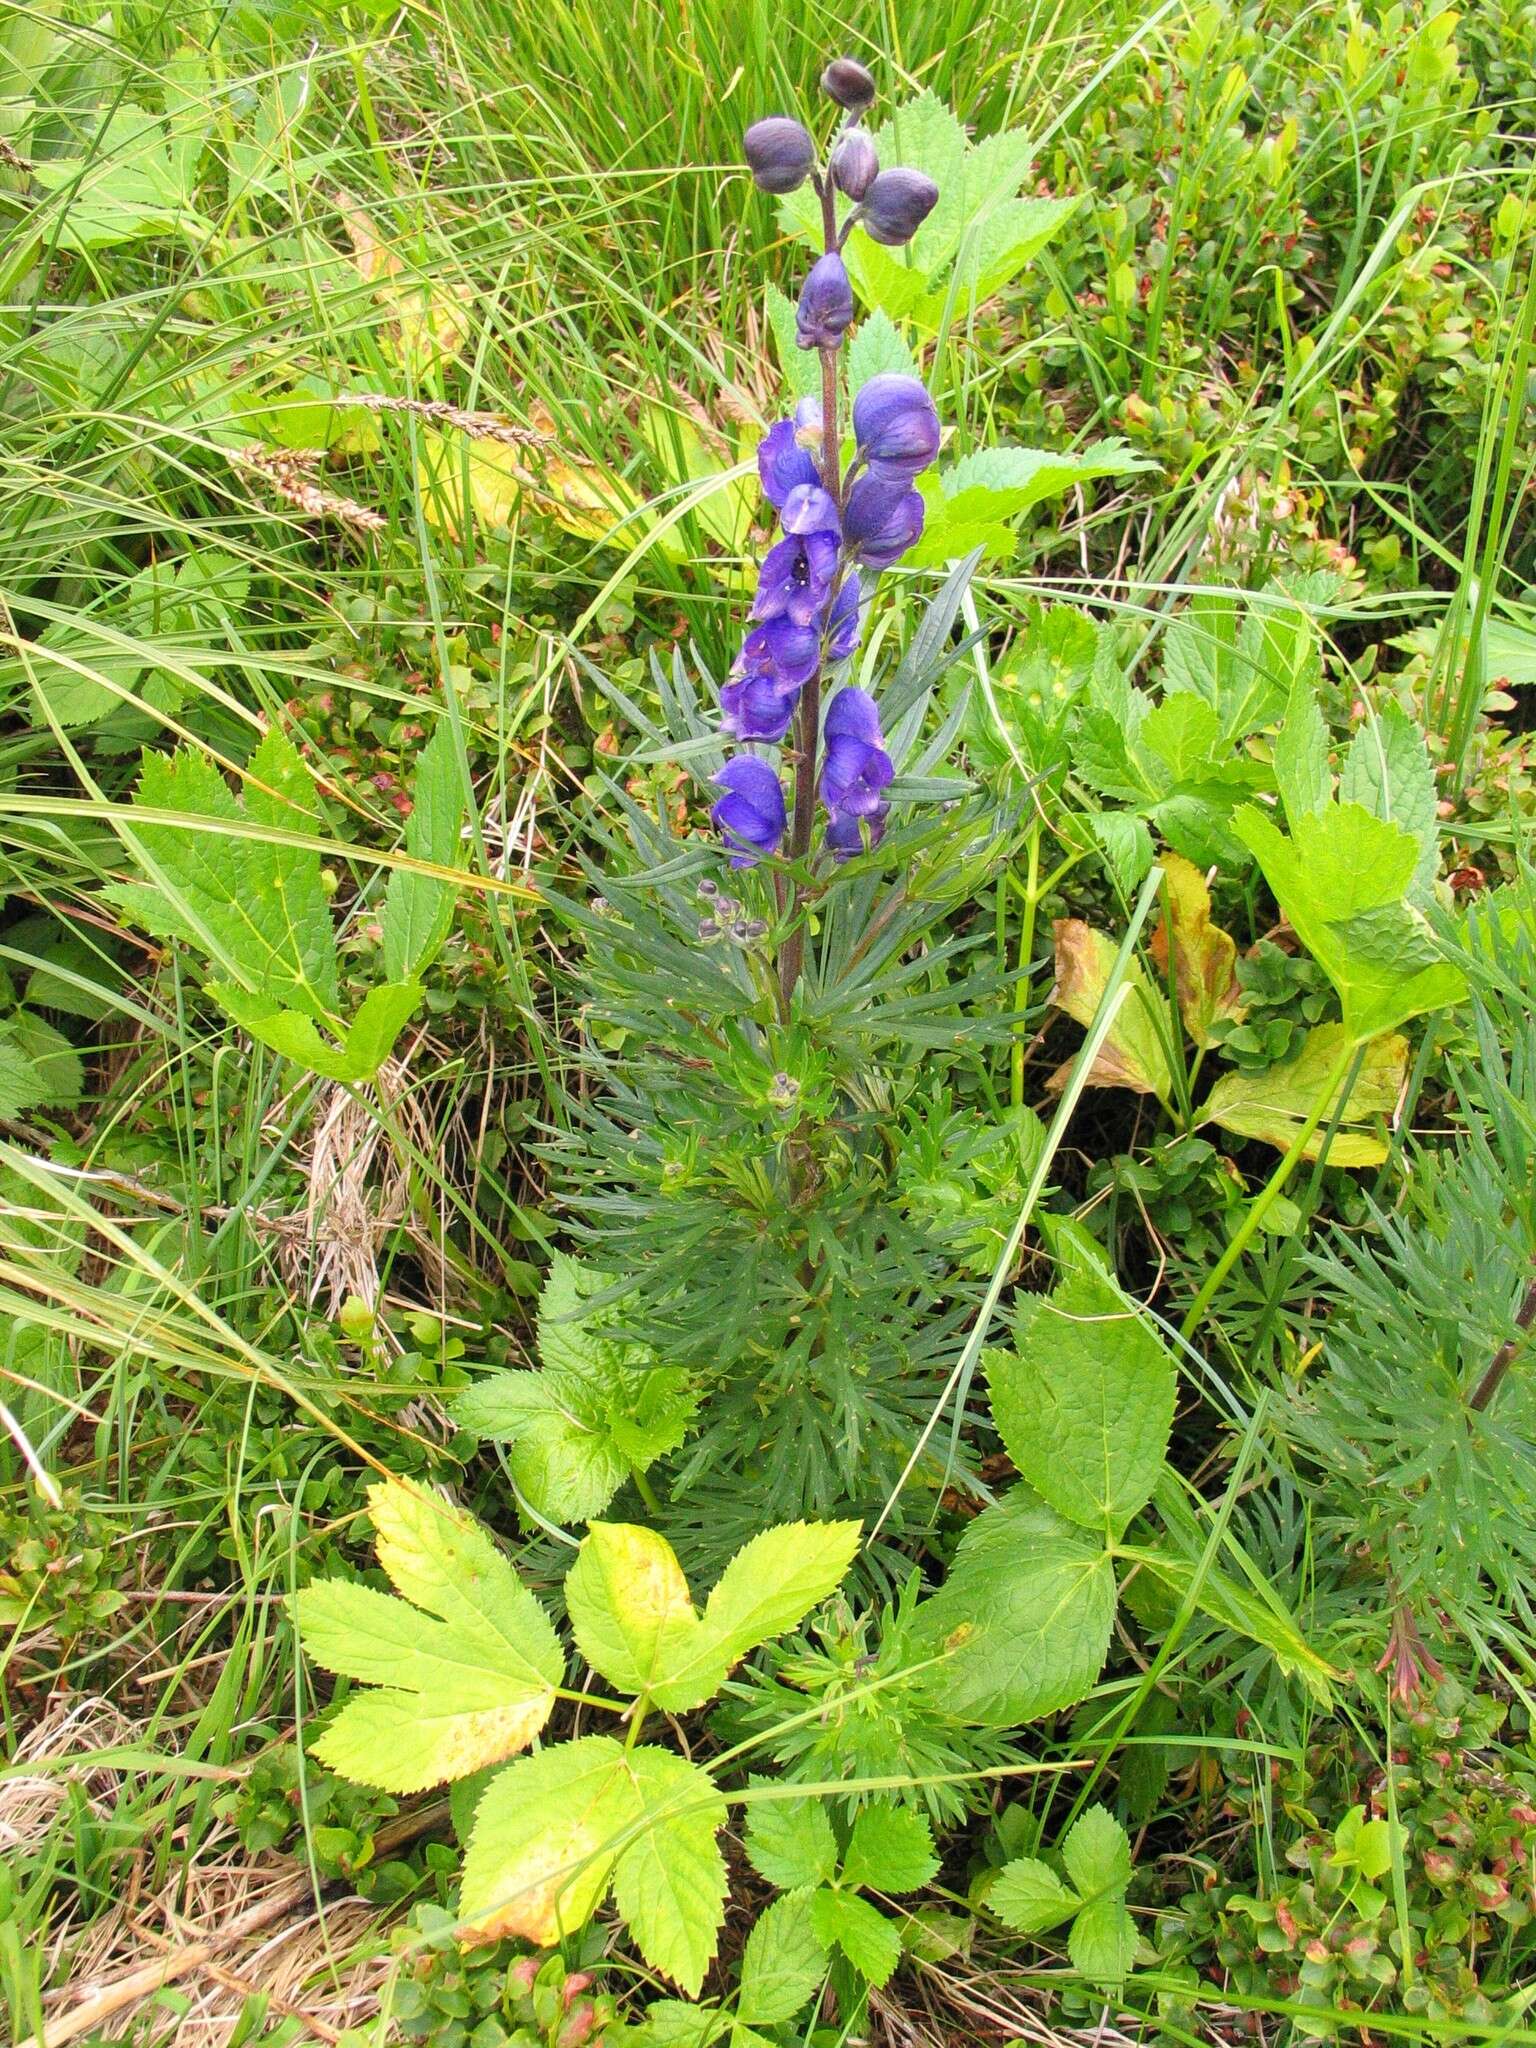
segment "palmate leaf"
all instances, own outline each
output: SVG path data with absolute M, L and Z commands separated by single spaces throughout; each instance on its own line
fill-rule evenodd
M 550 1619 L 482 1529 L 468 1516 L 406 1482 L 390 1480 L 368 1491 L 380 1565 L 403 1598 L 398 1599 L 347 1581 L 319 1581 L 293 1596 L 292 1609 L 304 1648 L 319 1665 L 373 1689 L 350 1696 L 313 1747 L 323 1763 L 357 1781 L 402 1794 L 468 1775 L 526 1748 L 548 1719 L 565 1661 Z
M 465 1860 L 461 1901 L 462 1935 L 479 1941 L 517 1934 L 543 1947 L 579 1930 L 614 1886 L 618 1907 L 648 1962 L 694 1995 L 714 1953 L 723 1912 L 727 1873 L 715 1839 L 727 1816 L 725 1802 L 704 1770 L 673 1753 L 646 1746 L 626 1750 L 610 1737 L 592 1735 L 513 1763 L 492 1780 L 477 1809 Z
M 718 1691 L 732 1667 L 751 1649 L 797 1624 L 842 1581 L 858 1543 L 859 1523 L 790 1524 L 762 1532 L 736 1553 L 698 1615 L 672 1549 L 657 1532 L 623 1525 L 593 1524 L 567 1580 L 567 1601 L 578 1645 L 593 1667 L 616 1686 L 645 1695 L 665 1712 L 684 1712 L 703 1704 Z
M 1151 1496 L 1162 1470 L 1173 1416 L 1178 1375 L 1162 1340 L 1108 1275 L 1080 1265 L 1049 1297 L 1025 1297 L 1016 1318 L 1014 1349 L 988 1353 L 988 1374 L 994 1419 L 1020 1475 L 1059 1514 L 1114 1540 Z
M 1076 451 L 1057 452 L 1000 445 L 974 452 L 921 486 L 928 513 L 923 537 L 905 558 L 912 567 L 938 565 L 963 556 L 980 545 L 990 554 L 1014 552 L 1015 536 L 1009 522 L 1040 501 L 1101 477 L 1134 473 L 1148 464 L 1121 441 L 1104 441 Z

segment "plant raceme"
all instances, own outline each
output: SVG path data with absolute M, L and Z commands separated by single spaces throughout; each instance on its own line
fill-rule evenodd
M 796 311 L 796 340 L 822 357 L 822 393 L 770 428 L 760 445 L 758 463 L 764 493 L 778 515 L 781 536 L 764 558 L 747 636 L 720 697 L 724 728 L 737 742 L 777 745 L 796 727 L 795 804 L 787 808 L 776 771 L 760 755 L 733 758 L 715 779 L 724 792 L 711 813 L 739 868 L 778 853 L 787 833 L 794 860 L 808 854 L 818 788 L 827 815 L 826 846 L 840 860 L 877 843 L 885 828 L 893 771 L 873 699 L 845 684 L 822 715 L 822 681 L 855 653 L 861 638 L 865 594 L 860 577 L 893 566 L 922 537 L 925 506 L 913 483 L 939 452 L 937 409 L 918 377 L 896 371 L 873 376 L 859 392 L 851 412 L 857 452 L 846 476 L 841 474 L 838 354 L 856 308 L 842 248 L 856 226 L 889 247 L 907 243 L 938 200 L 937 187 L 922 172 L 880 168 L 875 144 L 857 123 L 874 96 L 873 80 L 851 59 L 827 67 L 822 84 L 846 116 L 823 166 L 809 131 L 787 116 L 768 117 L 746 131 L 745 156 L 760 189 L 786 195 L 810 179 L 822 208 L 823 249 L 805 279 Z M 854 202 L 840 222 L 838 194 Z

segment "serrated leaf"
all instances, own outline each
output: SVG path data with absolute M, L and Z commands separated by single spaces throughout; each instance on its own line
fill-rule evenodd
M 1120 1087 L 1153 1094 L 1166 1103 L 1173 1091 L 1169 1035 L 1176 1027 L 1166 998 L 1150 981 L 1138 959 L 1127 962 L 1118 1010 L 1086 1076 L 1089 1086 Z M 1053 1004 L 1086 1028 L 1092 1024 L 1113 973 L 1119 948 L 1109 936 L 1076 919 L 1060 919 L 1054 923 L 1055 979 L 1051 995 Z M 1075 1062 L 1067 1062 L 1051 1076 L 1048 1085 L 1057 1090 L 1065 1086 Z
M 1420 857 L 1413 835 L 1352 803 L 1335 803 L 1296 818 L 1288 837 L 1259 808 L 1248 804 L 1233 818 L 1234 831 L 1254 854 L 1286 918 L 1339 993 L 1347 1033 L 1354 1044 L 1387 1033 L 1415 1015 L 1457 1003 L 1465 992 L 1464 976 L 1449 962 L 1414 965 L 1413 942 L 1428 939 L 1426 922 L 1408 901 Z M 1374 946 L 1362 943 L 1360 919 L 1384 911 L 1397 933 Z
M 831 1822 L 822 1804 L 812 1796 L 792 1796 L 754 1799 L 749 1807 L 744 1846 L 748 1859 L 761 1876 L 783 1891 L 793 1891 L 830 1882 L 837 1870 L 838 1848 Z
M 400 868 L 389 877 L 381 919 L 384 972 L 392 982 L 414 981 L 437 954 L 451 927 L 455 893 L 450 883 Z M 440 866 L 455 866 L 460 856 L 460 834 L 464 813 L 464 791 L 452 728 L 445 717 L 419 756 L 411 788 L 412 808 L 405 827 L 405 850 L 416 859 Z
M 893 323 L 884 312 L 877 308 L 859 321 L 849 346 L 847 377 L 849 393 L 854 396 L 874 375 L 891 373 L 917 376 L 919 372 L 915 357 Z
M 1039 1934 L 1063 1922 L 1082 1903 L 1047 1864 L 1024 1856 L 1006 1864 L 986 1893 L 986 1904 L 1006 1926 L 1021 1934 Z
M 1013 534 L 1007 523 L 1037 503 L 1096 478 L 1131 473 L 1147 466 L 1143 459 L 1119 441 L 1105 441 L 1074 452 L 1055 452 L 1004 446 L 987 447 L 962 458 L 924 490 L 928 518 L 923 538 L 906 558 L 916 567 L 959 559 L 973 544 L 976 531 L 1006 535 L 1007 550 L 1013 550 Z
M 647 1963 L 696 1996 L 717 1947 L 728 1877 L 715 1837 L 727 1818 L 727 1805 L 708 1774 L 687 1759 L 665 1750 L 643 1745 L 627 1753 L 645 1813 L 637 1836 L 621 1851 L 614 1873 L 616 1903 Z
M 577 1646 L 593 1669 L 615 1686 L 630 1693 L 651 1695 L 672 1664 L 690 1649 L 700 1627 L 685 1579 L 671 1546 L 660 1533 L 638 1526 L 592 1523 L 566 1580 L 566 1599 Z
M 1062 1845 L 1062 1857 L 1069 1877 L 1084 1901 L 1103 1895 L 1122 1896 L 1130 1882 L 1132 1867 L 1130 1841 L 1125 1829 L 1107 1808 L 1099 1804 L 1085 1809 L 1070 1829 Z
M 469 1517 L 404 1482 L 390 1481 L 369 1490 L 380 1564 L 403 1597 L 398 1599 L 346 1581 L 319 1581 L 295 1595 L 291 1606 L 307 1653 L 323 1667 L 377 1689 L 351 1696 L 314 1746 L 322 1761 L 351 1778 L 395 1792 L 411 1792 L 479 1770 L 526 1747 L 547 1721 L 565 1666 L 558 1640 L 546 1614 L 487 1536 Z
M 1328 758 L 1328 735 L 1317 704 L 1314 684 L 1308 675 L 1296 678 L 1288 695 L 1285 716 L 1274 746 L 1274 766 L 1276 783 L 1288 823 L 1294 832 L 1301 820 L 1326 809 L 1332 786 Z
M 918 1608 L 914 1640 L 939 1660 L 925 1683 L 955 1717 L 989 1726 L 1015 1726 L 1080 1699 L 1098 1678 L 1108 1648 L 1117 1598 L 1113 1566 L 1102 1546 L 1021 1489 L 979 1515 L 963 1537 L 946 1584 Z
M 1439 839 L 1434 778 L 1423 734 L 1408 713 L 1391 701 L 1371 714 L 1356 734 L 1344 758 L 1339 783 L 1339 800 L 1356 804 L 1411 833 L 1418 847 L 1418 857 L 1409 894 L 1421 902 L 1427 895 L 1439 869 Z
M 1080 1267 L 1048 1297 L 1026 1297 L 1017 1316 L 1014 1349 L 988 1352 L 988 1374 L 994 1420 L 1021 1475 L 1053 1509 L 1068 1519 L 1116 1538 L 1150 1497 L 1162 1470 L 1173 1416 L 1177 1382 L 1176 1368 L 1160 1337 L 1108 1276 Z
M 909 1807 L 874 1805 L 863 1808 L 855 1821 L 843 1862 L 842 1883 L 897 1894 L 921 1890 L 937 1872 L 939 1864 L 928 1822 L 922 1814 Z
M 1235 973 L 1236 941 L 1213 923 L 1210 894 L 1200 870 L 1179 854 L 1169 854 L 1164 860 L 1168 905 L 1154 932 L 1148 949 L 1165 978 L 1172 963 L 1175 992 L 1187 1031 L 1199 1049 L 1210 1045 L 1212 1026 L 1219 1021 L 1240 1019 L 1245 1012 Z
M 771 283 L 766 290 L 767 316 L 784 384 L 791 399 L 820 396 L 820 360 L 815 350 L 800 350 L 796 338 L 797 323 L 795 303 Z
M 241 1029 L 276 1052 L 311 1071 L 345 1084 L 359 1084 L 372 1080 L 390 1054 L 402 1030 L 422 1000 L 423 988 L 416 982 L 382 984 L 368 991 L 338 1044 L 323 1036 L 311 1017 L 226 984 L 210 983 L 209 991 Z
M 1086 1904 L 1075 1917 L 1068 1938 L 1068 1953 L 1076 1969 L 1092 1982 L 1110 1987 L 1122 1983 L 1134 1964 L 1137 1946 L 1135 1923 L 1125 1905 L 1118 1899 L 1104 1898 Z
M 810 1908 L 812 1927 L 827 1949 L 836 1947 L 868 1982 L 878 1988 L 890 1980 L 902 1958 L 898 1927 L 867 1901 L 850 1891 L 821 1889 L 811 1895 Z
M 807 1893 L 794 1892 L 773 1902 L 755 1921 L 742 1955 L 737 2013 L 742 2020 L 753 2026 L 775 2025 L 794 2018 L 818 1990 L 826 1975 L 826 1951 L 813 1926 Z
M 1309 1030 L 1297 1054 L 1259 1073 L 1236 1071 L 1224 1074 L 1211 1090 L 1204 1106 L 1204 1118 L 1237 1135 L 1259 1139 L 1283 1151 L 1287 1150 L 1319 1098 L 1347 1042 L 1342 1024 L 1325 1024 Z M 1389 1118 L 1396 1108 L 1406 1077 L 1409 1047 L 1405 1038 L 1394 1032 L 1367 1042 L 1358 1075 L 1344 1105 L 1341 1124 L 1328 1149 L 1328 1163 L 1341 1169 L 1377 1166 L 1388 1157 L 1389 1143 L 1368 1126 L 1373 1120 Z M 1317 1160 L 1340 1104 L 1341 1081 L 1319 1125 L 1303 1149 L 1303 1158 Z
M 642 1795 L 623 1748 L 609 1736 L 590 1736 L 546 1749 L 507 1767 L 488 1785 L 477 1808 L 464 1863 L 460 1908 L 463 1938 L 479 1941 L 518 1935 L 543 1948 L 580 1929 L 606 1896 L 618 1856 L 643 1814 Z

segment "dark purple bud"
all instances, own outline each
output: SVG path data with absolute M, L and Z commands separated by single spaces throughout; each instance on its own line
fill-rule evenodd
M 861 219 L 865 230 L 874 241 L 888 246 L 902 246 L 910 240 L 937 202 L 939 189 L 929 177 L 917 171 L 902 166 L 878 173 L 863 197 Z
M 851 489 L 843 518 L 844 538 L 865 566 L 879 570 L 894 565 L 922 535 L 924 521 L 924 503 L 919 493 L 910 487 L 904 475 L 893 478 L 871 473 L 858 478 Z
M 797 308 L 797 343 L 803 349 L 836 348 L 854 316 L 854 304 L 851 286 L 842 257 L 833 251 L 818 259 L 807 277 Z
M 802 124 L 788 117 L 774 116 L 758 121 L 747 129 L 744 139 L 744 155 L 759 189 L 776 194 L 790 193 L 804 182 L 814 165 L 816 150 L 813 138 Z
M 934 459 L 939 447 L 940 429 L 936 410 L 926 389 L 917 378 L 901 373 L 882 373 L 868 380 L 856 395 L 852 408 L 853 426 L 858 445 L 874 477 L 908 482 Z
M 777 775 L 767 763 L 753 756 L 738 756 L 727 762 L 714 780 L 728 792 L 712 806 L 711 818 L 734 851 L 731 862 L 733 868 L 751 867 L 762 854 L 775 852 L 783 838 L 787 823 L 784 797 Z
M 875 79 L 864 66 L 852 58 L 844 56 L 830 61 L 824 70 L 821 79 L 823 90 L 839 105 L 852 112 L 861 112 L 873 103 L 876 92 Z
M 831 175 L 839 190 L 855 201 L 863 200 L 879 170 L 878 154 L 874 143 L 862 128 L 854 128 L 846 132 L 833 151 L 830 161 Z

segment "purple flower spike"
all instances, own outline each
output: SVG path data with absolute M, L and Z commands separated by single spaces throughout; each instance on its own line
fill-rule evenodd
M 765 622 L 785 617 L 802 629 L 817 623 L 829 597 L 840 551 L 839 536 L 834 532 L 817 532 L 804 535 L 791 534 L 773 546 L 764 559 L 751 615 L 754 620 Z
M 810 451 L 798 439 L 800 428 L 796 419 L 786 419 L 775 424 L 759 444 L 758 466 L 764 494 L 776 509 L 783 506 L 791 491 L 801 486 L 816 486 L 819 482 L 819 473 Z
M 905 478 L 870 474 L 857 478 L 850 492 L 844 514 L 844 534 L 850 547 L 865 566 L 878 570 L 894 565 L 922 535 L 924 523 L 924 503 L 919 493 L 910 487 Z
M 734 869 L 752 866 L 762 855 L 776 852 L 783 839 L 787 822 L 784 797 L 778 777 L 767 763 L 753 756 L 742 755 L 729 760 L 714 779 L 727 793 L 712 806 L 711 819 L 733 850 L 731 865 Z
M 851 285 L 842 257 L 833 251 L 818 258 L 806 279 L 797 308 L 797 343 L 803 349 L 838 348 L 843 334 L 854 318 L 854 304 Z
M 771 674 L 748 673 L 724 684 L 719 694 L 724 727 L 736 740 L 778 743 L 783 740 L 793 719 L 799 694 L 798 689 L 782 687 Z
M 820 794 L 829 814 L 827 844 L 838 858 L 847 858 L 864 846 L 863 831 L 867 828 L 869 845 L 877 843 L 883 832 L 889 805 L 884 793 L 894 779 L 894 767 L 884 748 L 877 707 L 868 693 L 850 685 L 839 692 L 829 708 L 825 724 L 825 749 L 820 784 Z
M 900 373 L 882 373 L 868 380 L 855 397 L 852 410 L 855 437 L 873 476 L 909 484 L 917 473 L 929 465 L 937 454 L 940 437 L 938 416 L 931 398 L 919 379 Z

